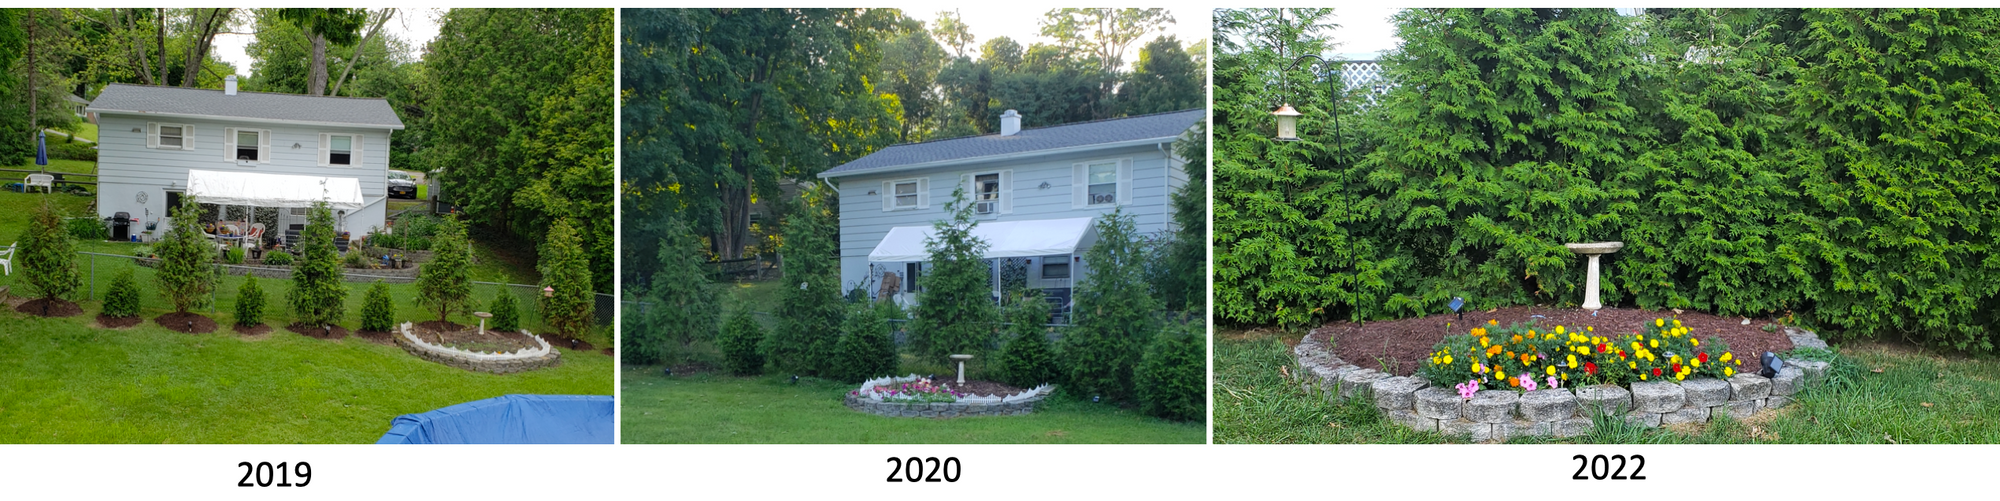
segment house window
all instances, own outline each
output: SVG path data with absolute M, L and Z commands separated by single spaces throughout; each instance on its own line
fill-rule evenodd
M 331 135 L 329 141 L 328 164 L 332 165 L 347 166 L 352 164 L 353 135 Z
M 1001 196 L 1001 182 L 999 173 L 974 175 L 974 189 L 975 209 L 978 214 L 993 214 L 999 212 L 999 208 Z
M 910 209 L 917 208 L 919 195 L 917 180 L 909 180 L 907 181 L 901 181 L 894 184 L 894 209 Z
M 1045 261 L 1041 269 L 1041 278 L 1046 279 L 1065 279 L 1070 278 L 1070 263 L 1062 262 Z
M 185 142 L 184 131 L 184 127 L 180 126 L 163 125 L 159 126 L 158 145 L 162 148 L 180 149 L 184 147 Z
M 181 205 L 184 195 L 184 191 L 166 191 L 166 213 L 171 214 Z
M 235 159 L 245 161 L 260 161 L 259 148 L 261 136 L 260 131 L 250 130 L 237 130 L 235 141 Z
M 1087 168 L 1086 178 L 1087 188 L 1087 205 L 1093 205 L 1114 204 L 1118 203 L 1119 162 L 1104 162 L 1091 164 Z
M 919 279 L 922 269 L 921 263 L 906 263 L 905 276 L 903 286 L 903 290 L 907 292 L 917 292 L 921 291 Z

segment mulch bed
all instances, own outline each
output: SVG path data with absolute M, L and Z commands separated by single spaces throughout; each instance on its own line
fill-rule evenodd
M 268 334 L 274 330 L 271 326 L 261 323 L 253 326 L 246 327 L 241 325 L 236 325 L 231 328 L 236 332 L 246 336 L 260 336 Z
M 32 315 L 56 318 L 75 316 L 83 313 L 82 308 L 75 303 L 69 301 L 58 299 L 52 301 L 47 299 L 32 299 L 21 304 L 14 309 L 18 312 Z M 46 306 L 46 315 L 43 311 Z
M 123 317 L 112 317 L 100 313 L 96 318 L 99 325 L 105 328 L 127 328 L 138 325 L 145 320 L 141 317 L 137 316 Z
M 588 352 L 596 350 L 595 346 L 586 341 L 566 336 L 558 335 L 544 334 L 540 336 L 553 346 L 583 352 Z M 575 341 L 574 345 L 570 344 Z
M 599 350 L 603 355 L 610 356 L 614 356 L 614 349 L 607 347 Z
M 374 343 L 386 345 L 394 345 L 393 337 L 394 333 L 383 331 L 376 331 L 360 330 L 353 333 L 355 336 Z
M 1584 309 L 1558 309 L 1536 306 L 1505 307 L 1489 312 L 1466 312 L 1462 324 L 1447 326 L 1447 322 L 1458 323 L 1458 317 L 1452 314 L 1434 315 L 1418 318 L 1357 323 L 1343 321 L 1329 323 L 1313 332 L 1314 336 L 1328 340 L 1335 355 L 1348 362 L 1362 367 L 1387 371 L 1397 375 L 1411 375 L 1448 334 L 1464 335 L 1472 327 L 1494 320 L 1503 326 L 1532 321 L 1543 329 L 1560 325 L 1573 329 L 1594 325 L 1598 334 L 1609 335 L 1637 332 L 1657 318 L 1678 319 L 1700 340 L 1721 339 L 1744 362 L 1740 371 L 1753 374 L 1762 369 L 1759 354 L 1765 352 L 1782 353 L 1793 348 L 1790 339 L 1779 329 L 1769 332 L 1762 330 L 1771 321 L 1754 319 L 1746 326 L 1742 317 L 1722 317 L 1694 311 L 1679 313 L 1635 309 L 1603 308 L 1594 314 Z
M 170 313 L 156 317 L 154 321 L 163 327 L 174 331 L 191 334 L 203 334 L 213 332 L 219 327 L 216 322 L 210 318 L 189 312 L 190 313 Z
M 955 378 L 946 378 L 940 377 L 938 382 L 962 393 L 979 396 L 998 396 L 1003 397 L 1020 393 L 1026 390 L 995 382 L 975 380 L 969 380 L 962 385 L 955 382 Z
M 302 335 L 318 339 L 329 340 L 336 340 L 344 338 L 348 336 L 349 332 L 346 328 L 336 325 L 332 326 L 330 332 L 319 325 L 313 325 L 309 326 L 296 323 L 287 326 L 286 330 Z
M 434 344 L 476 351 L 498 351 L 513 352 L 523 348 L 538 348 L 539 344 L 531 337 L 516 331 L 502 331 L 488 328 L 482 335 L 477 326 L 462 326 L 445 322 L 427 321 L 414 325 L 412 331 L 418 338 Z

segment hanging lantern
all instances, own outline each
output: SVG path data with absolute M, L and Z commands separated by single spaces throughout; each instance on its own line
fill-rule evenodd
M 1277 141 L 1297 141 L 1297 120 L 1302 114 L 1287 104 L 1284 104 L 1270 114 L 1277 119 Z

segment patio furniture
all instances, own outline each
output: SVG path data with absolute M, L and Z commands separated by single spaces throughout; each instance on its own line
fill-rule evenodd
M 30 188 L 38 186 L 45 188 L 46 191 L 52 193 L 54 177 L 48 174 L 40 173 L 26 175 L 25 181 L 25 187 Z
M 11 261 L 17 247 L 18 241 L 13 244 L 11 244 L 4 250 L 0 250 L 0 270 L 3 270 L 6 275 L 11 275 Z

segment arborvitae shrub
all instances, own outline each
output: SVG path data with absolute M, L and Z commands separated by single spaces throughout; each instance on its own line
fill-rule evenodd
M 447 215 L 442 218 L 434 242 L 434 253 L 432 261 L 422 266 L 417 283 L 417 303 L 436 313 L 440 322 L 446 321 L 450 312 L 468 310 L 472 301 L 472 286 L 468 270 L 470 266 L 469 246 L 464 225 L 454 217 Z
M 141 302 L 140 291 L 135 279 L 133 271 L 129 267 L 121 270 L 114 276 L 105 295 L 103 311 L 104 315 L 116 318 L 124 318 L 139 315 Z
M 573 337 L 582 336 L 594 322 L 594 300 L 590 265 L 581 237 L 567 219 L 558 219 L 549 230 L 541 252 L 539 268 L 542 273 L 545 286 L 553 289 L 553 293 L 542 298 L 544 322 L 557 333 Z
M 488 324 L 494 331 L 513 332 L 520 330 L 520 312 L 518 302 L 514 295 L 504 288 L 500 288 L 489 304 L 488 311 L 492 316 Z
M 1141 411 L 1150 415 L 1180 421 L 1192 421 L 1206 418 L 1206 374 L 1207 347 L 1203 322 L 1198 319 L 1185 322 L 1170 322 L 1165 331 L 1155 337 L 1146 350 L 1135 375 L 1135 382 Z
M 172 227 L 163 241 L 157 246 L 160 259 L 154 277 L 162 296 L 170 302 L 175 312 L 185 313 L 208 302 L 216 284 L 216 272 L 214 264 L 217 259 L 216 245 L 203 233 L 200 221 L 200 207 L 192 196 L 182 197 L 182 206 L 172 208 Z
M 865 303 L 849 305 L 841 327 L 841 336 L 835 349 L 834 362 L 835 370 L 832 376 L 846 382 L 860 382 L 870 378 L 893 375 L 898 366 L 898 356 L 894 342 L 891 324 L 881 311 Z
M 244 283 L 239 287 L 238 296 L 235 303 L 235 320 L 238 325 L 246 327 L 256 326 L 263 322 L 263 315 L 265 311 L 266 297 L 259 280 L 255 275 L 246 273 Z
M 949 354 L 984 355 L 994 335 L 993 323 L 997 315 L 991 298 L 990 269 L 982 255 L 989 244 L 972 235 L 971 231 L 977 224 L 971 204 L 962 187 L 954 190 L 952 199 L 944 208 L 950 219 L 935 221 L 932 237 L 926 244 L 929 256 L 920 294 L 910 322 L 909 337 L 913 350 L 933 363 L 950 366 Z
M 46 197 L 30 217 L 28 228 L 21 236 L 15 253 L 12 257 L 14 263 L 25 276 L 26 283 L 42 298 L 53 300 L 70 295 L 82 286 L 82 273 L 75 260 L 76 244 L 75 237 L 62 228 L 62 219 L 52 199 Z
M 363 307 L 361 311 L 361 330 L 384 332 L 389 331 L 394 325 L 393 317 L 395 306 L 385 283 L 378 279 L 371 286 L 365 294 Z
M 1120 209 L 1100 218 L 1096 224 L 1099 239 L 1084 255 L 1086 275 L 1075 291 L 1075 326 L 1065 331 L 1060 350 L 1068 374 L 1064 381 L 1082 395 L 1097 395 L 1116 402 L 1132 402 L 1135 396 L 1132 376 L 1144 347 L 1158 329 L 1159 301 L 1150 295 L 1148 284 L 1144 280 L 1146 255 L 1136 234 L 1133 218 Z
M 639 298 L 647 304 L 639 307 L 629 307 L 622 312 L 627 328 L 620 332 L 621 358 L 628 364 L 678 363 L 694 344 L 715 342 L 721 325 L 720 295 L 704 271 L 705 260 L 700 239 L 679 219 L 671 218 L 664 222 L 666 238 L 661 239 L 656 257 L 658 266 L 645 293 L 627 292 Z
M 771 361 L 778 370 L 800 375 L 827 376 L 834 366 L 831 360 L 840 336 L 840 326 L 846 314 L 839 285 L 839 247 L 834 237 L 838 230 L 824 188 L 814 185 L 802 191 L 800 201 L 783 221 L 784 240 L 780 250 L 785 268 L 777 316 L 778 326 L 768 339 Z
M 721 342 L 724 356 L 725 367 L 730 374 L 741 376 L 749 376 L 761 374 L 764 368 L 765 360 L 762 346 L 765 335 L 764 330 L 756 321 L 748 309 L 739 309 L 730 319 L 724 330 Z
M 1009 336 L 996 360 L 999 376 L 999 381 L 1016 387 L 1027 388 L 1049 383 L 1056 383 L 1061 374 L 1056 356 L 1050 346 L 1047 324 L 1050 318 L 1050 304 L 1037 294 L 1030 293 L 1015 298 L 1012 305 L 1006 309 L 1007 332 Z
M 288 298 L 296 323 L 302 326 L 318 327 L 336 324 L 345 314 L 347 290 L 343 282 L 345 273 L 340 264 L 340 256 L 334 241 L 336 237 L 332 212 L 326 202 L 315 202 L 308 215 L 308 222 L 302 231 L 298 242 L 292 244 L 300 254 L 292 270 Z

